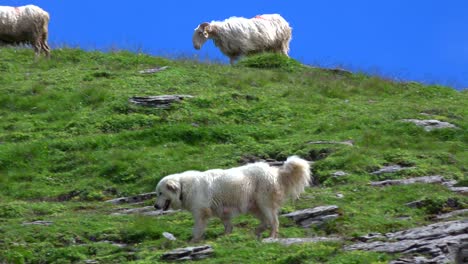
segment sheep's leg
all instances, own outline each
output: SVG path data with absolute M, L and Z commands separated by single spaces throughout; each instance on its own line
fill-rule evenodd
M 41 50 L 41 45 L 40 41 L 36 41 L 33 45 L 33 47 L 35 54 L 35 60 L 37 60 L 39 58 Z
M 43 50 L 47 57 L 50 57 L 50 48 L 47 43 L 48 34 L 45 31 L 42 36 L 41 45 L 42 50 Z

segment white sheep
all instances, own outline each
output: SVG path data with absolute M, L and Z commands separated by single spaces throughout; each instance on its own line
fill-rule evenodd
M 215 45 L 220 49 L 222 53 L 229 57 L 231 65 L 241 56 L 264 52 L 277 52 L 288 56 L 289 49 L 289 45 L 292 35 L 292 30 L 287 21 L 278 14 L 263 14 L 250 19 L 239 17 L 232 17 L 222 21 L 213 21 L 210 23 L 206 22 L 201 24 L 196 28 L 192 39 L 194 48 L 199 50 L 208 39 L 212 39 Z
M 35 51 L 36 57 L 40 55 L 41 51 L 45 53 L 48 58 L 50 54 L 50 49 L 47 43 L 48 33 L 48 26 L 50 18 L 48 13 L 42 9 L 33 5 L 28 5 L 17 7 L 4 6 L 0 6 L 0 43 L 13 44 L 21 44 L 23 43 L 32 45 Z

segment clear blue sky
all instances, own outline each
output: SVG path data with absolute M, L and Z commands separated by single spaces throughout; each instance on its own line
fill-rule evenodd
M 123 49 L 138 50 L 155 55 L 174 55 L 193 56 L 197 53 L 200 58 L 209 58 L 228 61 L 210 42 L 199 51 L 193 49 L 191 41 L 193 30 L 199 23 L 214 20 L 222 20 L 231 16 L 253 17 L 258 14 L 271 13 L 279 13 L 288 20 L 293 28 L 293 37 L 290 55 L 303 63 L 326 67 L 338 66 L 353 71 L 362 71 L 402 80 L 410 80 L 447 85 L 459 89 L 468 88 L 468 0 L 437 1 L 433 0 L 284 0 L 187 1 L 168 0 L 164 1 L 148 0 L 144 1 L 64 0 L 60 1 L 50 0 L 2 0 L 0 5 L 11 5 L 36 4 L 49 12 L 51 16 L 49 42 L 53 48 L 65 45 L 87 49 L 109 50 L 114 47 Z

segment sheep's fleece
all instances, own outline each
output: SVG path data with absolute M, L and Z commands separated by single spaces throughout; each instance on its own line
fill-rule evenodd
M 261 221 L 256 230 L 257 237 L 270 226 L 271 230 L 270 237 L 277 237 L 279 225 L 278 218 L 278 210 L 287 197 L 297 198 L 310 181 L 310 167 L 308 162 L 296 156 L 292 156 L 280 167 L 273 167 L 266 163 L 259 162 L 225 170 L 221 169 L 215 169 L 202 172 L 198 171 L 188 171 L 178 174 L 169 175 L 160 180 L 156 188 L 157 200 L 154 208 L 163 210 L 174 209 L 184 209 L 192 212 L 195 222 L 192 241 L 201 240 L 209 218 L 216 215 L 223 221 L 226 233 L 230 233 L 232 229 L 231 219 L 238 214 L 251 213 Z
M 203 22 L 196 28 L 192 39 L 193 45 L 195 49 L 200 49 L 205 42 L 209 39 L 213 40 L 215 45 L 220 49 L 222 53 L 229 57 L 231 64 L 241 56 L 264 52 L 276 52 L 288 55 L 290 42 L 292 37 L 292 29 L 286 20 L 278 14 L 266 14 L 256 16 L 250 19 L 239 17 L 232 17 L 222 21 Z
M 28 5 L 17 7 L 4 6 L 0 6 L 0 43 L 15 44 L 23 43 L 30 44 L 34 47 L 36 55 L 39 55 L 42 51 L 48 56 L 50 52 L 50 49 L 47 43 L 48 33 L 48 26 L 50 18 L 48 13 L 39 7 L 32 5 Z

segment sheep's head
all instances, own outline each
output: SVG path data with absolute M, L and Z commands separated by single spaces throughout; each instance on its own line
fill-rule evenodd
M 194 30 L 194 34 L 192 39 L 194 48 L 198 50 L 199 50 L 206 41 L 211 37 L 212 31 L 212 26 L 207 22 L 205 22 L 201 24 Z

